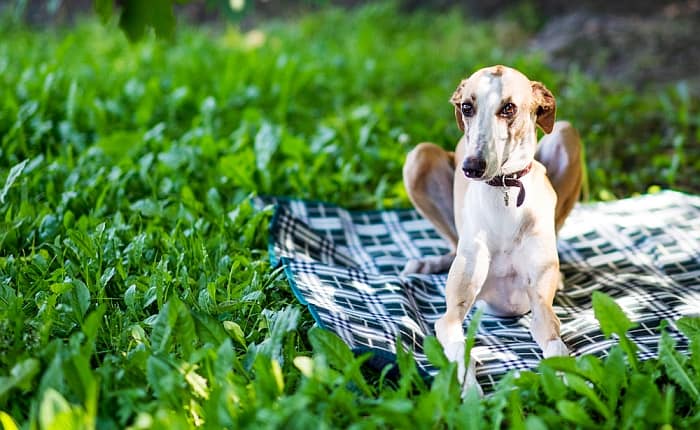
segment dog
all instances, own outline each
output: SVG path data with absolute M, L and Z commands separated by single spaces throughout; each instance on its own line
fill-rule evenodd
M 446 286 L 446 312 L 435 324 L 435 331 L 448 359 L 458 364 L 458 376 L 465 392 L 471 386 L 482 392 L 476 380 L 473 358 L 465 367 L 463 319 L 475 303 L 487 313 L 499 316 L 520 316 L 530 311 L 532 315 L 530 332 L 546 357 L 568 355 L 568 350 L 560 337 L 560 323 L 552 308 L 555 293 L 562 282 L 556 244 L 556 234 L 579 197 L 582 178 L 581 147 L 578 133 L 568 122 L 555 121 L 556 100 L 543 83 L 532 81 L 515 69 L 499 65 L 479 70 L 461 82 L 451 98 L 457 124 L 463 134 L 453 153 L 431 143 L 421 143 L 408 154 L 403 169 L 403 177 L 408 196 L 420 214 L 429 220 L 450 244 L 452 251 L 445 255 L 408 261 L 402 273 L 441 273 L 449 268 Z M 536 127 L 541 128 L 545 134 L 538 144 Z

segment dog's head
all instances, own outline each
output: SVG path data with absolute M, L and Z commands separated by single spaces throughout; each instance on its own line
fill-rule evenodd
M 458 126 L 464 133 L 466 144 L 466 152 L 460 166 L 468 178 L 488 180 L 499 174 L 508 173 L 522 169 L 533 159 L 536 151 L 536 125 L 540 126 L 545 133 L 551 133 L 554 124 L 556 105 L 554 97 L 541 83 L 532 81 L 517 70 L 499 65 L 479 70 L 461 82 L 451 98 Z

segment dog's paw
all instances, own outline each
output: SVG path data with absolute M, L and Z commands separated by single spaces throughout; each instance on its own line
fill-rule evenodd
M 435 330 L 435 335 L 445 351 L 452 345 L 461 343 L 464 346 L 465 338 L 461 322 L 455 321 L 450 321 L 446 315 L 436 321 L 434 326 Z
M 476 378 L 476 359 L 472 356 L 470 357 L 468 366 L 465 365 L 465 342 L 454 342 L 444 346 L 444 351 L 447 358 L 452 362 L 457 363 L 458 370 L 457 373 L 457 378 L 462 388 L 461 393 L 463 399 L 470 390 L 475 389 L 480 397 L 483 396 L 483 391 Z
M 453 342 L 448 344 L 444 346 L 444 352 L 447 359 L 452 362 L 460 363 L 464 363 L 464 359 L 465 341 L 459 342 Z
M 472 389 L 477 390 L 479 396 L 483 396 L 483 391 L 479 385 L 476 378 L 476 360 L 472 354 L 467 367 L 465 364 L 465 342 L 463 330 L 461 324 L 450 322 L 444 317 L 435 322 L 435 327 L 436 335 L 443 348 L 446 358 L 452 362 L 457 363 L 458 369 L 457 377 L 462 389 L 461 393 L 463 398 Z
M 559 356 L 566 356 L 570 355 L 567 346 L 559 339 L 553 339 L 548 342 L 543 350 L 543 354 L 544 358 Z

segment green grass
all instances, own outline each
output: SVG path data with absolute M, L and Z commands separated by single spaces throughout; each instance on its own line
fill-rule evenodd
M 369 6 L 353 12 L 327 11 L 290 24 L 267 24 L 260 34 L 182 27 L 173 43 L 148 40 L 131 45 L 118 30 L 87 21 L 69 30 L 28 30 L 5 23 L 0 28 L 0 163 L 0 201 L 0 412 L 0 426 L 11 426 L 8 415 L 25 428 L 186 428 L 200 424 L 210 428 L 461 427 L 660 427 L 689 428 L 700 425 L 700 331 L 697 320 L 684 320 L 684 330 L 693 340 L 693 356 L 679 356 L 669 338 L 663 338 L 662 361 L 635 362 L 628 343 L 604 360 L 592 358 L 549 360 L 539 372 L 507 376 L 491 398 L 460 401 L 453 371 L 432 340 L 432 359 L 444 368 L 431 385 L 421 380 L 409 353 L 399 353 L 400 379 L 359 371 L 367 357 L 354 358 L 337 338 L 314 328 L 307 312 L 295 301 L 281 273 L 269 266 L 266 248 L 269 211 L 255 212 L 246 198 L 252 194 L 277 194 L 332 201 L 357 209 L 408 206 L 400 175 L 404 154 L 418 142 L 429 139 L 449 148 L 459 135 L 447 100 L 460 79 L 478 67 L 496 63 L 510 64 L 546 84 L 558 97 L 559 117 L 571 120 L 580 130 L 586 145 L 591 196 L 602 199 L 625 196 L 658 186 L 700 191 L 698 144 L 700 106 L 683 85 L 647 92 L 596 83 L 574 70 L 557 75 L 516 43 L 524 33 L 514 25 L 475 24 L 456 13 L 403 15 L 390 6 Z M 598 318 L 609 322 L 610 332 L 624 338 L 625 320 L 602 298 Z

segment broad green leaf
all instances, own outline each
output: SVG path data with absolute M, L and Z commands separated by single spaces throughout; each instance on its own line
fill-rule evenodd
M 0 430 L 19 430 L 19 428 L 17 424 L 9 414 L 3 411 L 0 411 Z
M 567 385 L 575 392 L 588 399 L 598 413 L 609 420 L 612 416 L 611 412 L 600 398 L 593 388 L 588 385 L 589 382 L 576 375 L 570 374 L 566 376 Z
M 431 383 L 430 390 L 434 393 L 437 400 L 443 407 L 446 406 L 450 399 L 457 398 L 461 395 L 461 388 L 457 376 L 457 367 L 456 363 L 446 362 L 445 366 L 440 368 L 438 374 L 434 376 Z
M 131 204 L 130 209 L 141 214 L 145 217 L 157 217 L 163 215 L 163 208 L 160 203 L 155 201 L 152 199 L 141 199 Z
M 471 319 L 468 327 L 466 336 L 465 345 L 464 356 L 465 366 L 468 366 L 472 359 L 471 352 L 474 345 L 476 341 L 476 336 L 478 329 L 480 321 L 483 315 L 483 308 L 478 308 L 474 313 Z
M 271 363 L 272 374 L 278 391 L 280 394 L 284 392 L 284 378 L 282 372 L 281 366 L 277 361 L 273 359 Z
M 279 363 L 272 359 L 263 355 L 258 355 L 254 363 L 255 377 L 253 384 L 256 396 L 262 400 L 269 402 L 275 401 L 283 393 L 284 383 L 281 379 L 281 375 L 279 371 Z M 344 389 L 339 387 L 340 390 Z
M 174 407 L 178 402 L 178 396 L 183 395 L 184 377 L 177 372 L 173 366 L 163 359 L 154 355 L 150 355 L 147 360 L 146 373 L 146 378 L 156 397 L 164 401 Z
M 69 294 L 76 318 L 80 322 L 82 322 L 84 317 L 87 312 L 90 305 L 91 296 L 90 291 L 83 281 L 76 279 L 73 282 L 74 288 L 67 294 Z
M 598 387 L 607 376 L 605 373 L 601 359 L 593 355 L 584 355 L 578 359 L 576 364 L 581 373 L 580 374 L 586 379 Z
M 620 345 L 625 352 L 628 360 L 634 371 L 638 369 L 638 360 L 636 355 L 637 347 L 627 336 L 627 331 L 636 326 L 624 313 L 619 305 L 609 296 L 596 290 L 593 294 L 592 302 L 595 316 L 598 320 L 600 324 L 601 330 L 607 338 L 615 334 L 619 337 Z
M 314 327 L 308 331 L 309 340 L 315 353 L 325 355 L 328 360 L 330 365 L 337 369 L 343 369 L 348 363 L 354 359 L 354 355 L 346 343 L 341 340 L 335 333 L 318 327 Z
M 279 311 L 275 312 L 264 312 L 267 318 L 270 329 L 270 335 L 260 346 L 260 351 L 265 354 L 284 363 L 284 358 L 281 353 L 281 351 L 285 335 L 291 331 L 296 330 L 300 316 L 299 309 L 292 304 Z
M 424 345 L 423 343 L 424 352 L 431 364 L 440 369 L 447 367 L 450 363 L 445 354 L 442 346 L 439 342 L 436 337 L 432 336 L 426 336 L 424 339 Z
M 604 364 L 605 378 L 603 378 L 600 385 L 604 394 L 607 398 L 607 404 L 609 409 L 613 411 L 617 409 L 618 402 L 621 392 L 627 386 L 626 376 L 627 375 L 623 352 L 619 346 L 614 346 L 610 351 L 608 356 L 605 360 Z
M 690 345 L 690 362 L 695 371 L 696 379 L 695 379 L 700 385 L 700 341 L 693 341 Z
M 400 377 L 399 382 L 399 392 L 405 395 L 419 386 L 422 385 L 423 381 L 419 376 L 416 362 L 412 351 L 407 350 L 400 338 L 398 335 L 395 342 L 396 350 L 396 361 L 398 368 Z
M 543 419 L 536 415 L 529 415 L 525 421 L 525 430 L 546 430 L 548 429 L 547 425 Z
M 664 398 L 661 414 L 660 414 L 662 418 L 660 423 L 664 425 L 662 428 L 665 426 L 670 426 L 674 418 L 675 388 L 676 387 L 670 386 L 665 389 L 663 394 Z
M 601 292 L 595 291 L 592 296 L 592 300 L 595 316 L 600 324 L 601 330 L 605 336 L 610 337 L 613 333 L 621 337 L 625 335 L 627 331 L 636 325 L 626 316 L 619 305 L 609 296 Z
M 95 342 L 97 341 L 98 333 L 104 321 L 104 316 L 107 311 L 107 307 L 105 304 L 101 304 L 85 318 L 81 328 L 86 338 L 86 343 L 89 347 L 88 353 L 92 354 L 94 352 Z
M 510 428 L 521 430 L 525 428 L 523 412 L 522 402 L 520 398 L 520 393 L 516 390 L 511 390 L 510 392 L 508 406 L 509 417 L 508 424 Z
M 556 403 L 557 409 L 563 418 L 576 425 L 579 425 L 585 428 L 590 428 L 595 429 L 599 427 L 592 419 L 583 407 L 578 403 L 567 400 L 561 400 Z
M 181 368 L 181 372 L 183 372 L 185 380 L 194 394 L 204 399 L 208 399 L 210 390 L 206 379 L 196 372 L 197 366 L 187 365 Z
M 544 366 L 549 367 L 555 370 L 564 372 L 569 373 L 579 374 L 581 370 L 578 366 L 577 362 L 575 357 L 567 356 L 555 356 L 542 360 L 540 365 L 544 367 Z
M 542 365 L 540 367 L 542 382 L 541 386 L 547 396 L 552 400 L 561 400 L 565 397 L 567 390 L 565 383 L 561 379 L 550 366 Z
M 677 383 L 696 403 L 700 404 L 700 388 L 695 384 L 694 379 L 688 372 L 691 369 L 687 369 L 687 358 L 683 356 L 675 350 L 675 343 L 667 332 L 663 332 L 659 345 L 659 360 L 663 365 L 670 379 Z
M 223 321 L 223 327 L 230 336 L 244 348 L 248 345 L 246 343 L 245 335 L 240 325 L 233 321 Z
M 75 412 L 71 406 L 67 401 L 60 393 L 50 387 L 44 393 L 39 408 L 39 423 L 41 428 L 47 430 L 58 430 L 79 428 L 80 424 Z
M 503 422 L 506 417 L 505 414 L 508 405 L 510 389 L 501 389 L 495 391 L 490 398 L 485 411 L 487 415 L 492 423 L 494 428 L 501 428 Z M 511 387 L 514 385 L 515 375 L 512 373 L 507 373 L 499 382 L 499 387 Z M 470 391 L 477 391 L 475 390 L 467 390 Z
M 79 349 L 75 347 L 68 351 L 64 351 L 64 357 L 61 364 L 62 376 L 65 384 L 83 405 L 87 405 L 89 401 L 94 400 L 97 388 L 97 381 L 90 364 L 92 353 L 91 348 L 87 350 Z
M 173 331 L 176 326 L 178 315 L 178 310 L 179 300 L 173 300 L 165 303 L 158 314 L 151 332 L 150 340 L 154 351 L 161 353 L 169 351 L 170 347 L 172 343 Z
M 644 421 L 659 423 L 665 418 L 661 415 L 662 399 L 658 388 L 652 379 L 647 375 L 639 373 L 633 373 L 630 378 L 629 388 L 626 392 L 623 401 L 621 413 L 621 427 L 624 429 L 635 429 L 640 427 Z
M 176 334 L 178 341 L 178 343 L 182 349 L 185 358 L 189 358 L 192 352 L 195 348 L 199 340 L 195 324 L 195 319 L 193 318 L 193 314 L 187 305 L 173 297 L 171 301 L 175 300 L 177 304 L 177 315 Z M 223 341 L 223 336 L 216 344 L 219 344 Z
M 110 267 L 104 271 L 100 277 L 100 282 L 99 282 L 101 287 L 106 287 L 108 282 L 113 278 L 116 273 L 116 269 L 114 267 Z
M 304 356 L 296 356 L 293 361 L 294 366 L 307 378 L 312 378 L 314 371 L 313 365 L 313 361 L 310 357 Z
M 14 183 L 20 175 L 25 167 L 29 160 L 25 159 L 11 168 L 7 177 L 5 183 L 3 187 L 0 191 L 0 204 L 5 203 L 5 198 L 9 190 Z
M 268 167 L 273 155 L 277 150 L 280 140 L 280 132 L 273 125 L 266 121 L 262 123 L 262 124 L 258 132 L 255 137 L 254 144 L 256 159 L 256 165 L 259 171 L 264 171 Z
M 394 414 L 406 416 L 411 412 L 414 407 L 414 403 L 407 399 L 388 399 L 378 404 L 378 412 L 381 413 Z
M 675 323 L 678 328 L 685 336 L 689 338 L 690 342 L 689 351 L 690 349 L 690 362 L 695 371 L 695 378 L 696 384 L 700 384 L 700 318 L 696 317 L 683 317 L 678 320 Z
M 484 412 L 484 406 L 482 403 L 479 393 L 475 390 L 468 390 L 458 413 L 459 420 L 458 421 L 465 429 L 474 430 L 478 430 L 485 427 Z
M 115 161 L 119 161 L 129 156 L 130 152 L 136 148 L 141 137 L 140 133 L 129 131 L 116 131 L 100 137 L 95 143 L 96 147 L 100 148 L 104 153 L 106 155 Z
M 200 312 L 192 312 L 192 316 L 195 324 L 196 337 L 205 343 L 210 343 L 213 345 L 219 345 L 228 338 L 225 328 L 225 324 L 208 314 Z M 195 335 L 192 335 L 191 340 L 195 339 Z
M 247 373 L 241 369 L 241 365 L 231 343 L 230 339 L 226 339 L 218 348 L 216 351 L 216 359 L 213 365 L 215 379 L 219 382 L 223 382 L 227 380 L 227 377 L 233 373 L 242 379 L 247 379 Z
M 18 387 L 25 389 L 29 388 L 31 382 L 40 370 L 40 364 L 38 360 L 34 358 L 28 358 L 14 365 L 10 371 L 9 376 L 4 377 L 0 377 L 0 400 L 12 389 Z
M 43 397 L 44 393 L 49 389 L 60 390 L 65 390 L 64 373 L 65 373 L 63 369 L 62 348 L 58 348 L 58 350 L 54 350 L 50 363 L 41 376 L 38 392 L 40 393 L 39 398 Z
M 69 282 L 60 282 L 58 283 L 54 283 L 49 286 L 50 290 L 55 293 L 60 294 L 62 294 L 73 289 L 74 287 L 73 283 Z
M 129 310 L 133 311 L 137 311 L 136 302 L 137 299 L 136 294 L 136 284 L 131 284 L 126 290 L 124 294 L 124 301 Z
M 700 317 L 689 317 L 685 316 L 674 322 L 678 328 L 684 335 L 690 339 L 700 339 Z

